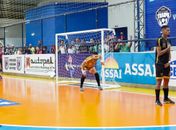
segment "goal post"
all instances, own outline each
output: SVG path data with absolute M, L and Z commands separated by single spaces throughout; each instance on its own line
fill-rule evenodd
M 76 80 L 74 79 L 79 79 L 81 71 L 80 70 L 80 65 L 86 57 L 87 56 L 91 55 L 91 52 L 94 51 L 98 52 L 101 56 L 102 58 L 102 62 L 105 62 L 105 56 L 107 52 L 106 51 L 105 43 L 109 37 L 113 37 L 115 35 L 115 31 L 114 29 L 110 29 L 102 28 L 104 29 L 99 29 L 80 31 L 64 33 L 59 33 L 55 35 L 55 46 L 56 66 L 56 83 L 62 82 L 63 80 L 61 82 L 60 78 L 65 79 L 69 79 L 74 82 Z M 105 74 L 105 69 L 102 65 L 100 74 L 101 74 L 102 87 L 104 87 L 106 83 Z M 66 74 L 67 72 L 68 70 L 70 74 Z M 72 51 L 70 48 L 71 45 Z M 118 85 L 116 84 L 116 86 L 120 86 Z M 71 51 L 68 50 L 70 49 Z

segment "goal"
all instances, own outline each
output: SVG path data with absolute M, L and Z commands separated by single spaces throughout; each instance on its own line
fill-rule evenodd
M 109 78 L 106 76 L 109 73 L 107 69 L 115 68 L 114 67 L 112 63 L 113 63 L 113 57 L 112 59 L 113 53 L 111 47 L 112 42 L 111 42 L 114 37 L 115 37 L 115 33 L 114 29 L 95 29 L 95 30 L 75 31 L 77 32 L 60 33 L 55 35 L 55 44 L 56 66 L 56 82 L 58 83 L 75 84 L 79 84 L 79 80 L 81 76 L 81 71 L 80 66 L 84 59 L 89 56 L 94 52 L 98 52 L 102 57 L 102 61 L 106 63 L 102 67 L 100 61 L 97 62 L 96 68 L 98 72 L 101 76 L 102 87 L 105 88 L 109 88 L 120 87 L 120 85 L 116 82 L 115 81 L 113 77 Z M 93 78 L 95 77 L 87 73 L 87 79 L 86 86 L 94 87 L 96 86 L 96 82 L 92 82 Z

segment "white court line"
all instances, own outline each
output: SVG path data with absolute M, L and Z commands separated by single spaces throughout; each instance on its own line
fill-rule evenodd
M 138 92 L 132 92 L 121 90 L 120 91 L 117 87 L 117 89 L 113 89 L 109 88 L 110 89 L 104 89 L 107 91 L 117 91 L 123 93 L 127 93 L 131 94 L 142 95 L 155 97 L 155 95 L 154 94 L 150 94 Z M 78 87 L 80 86 L 69 84 L 61 84 L 63 83 L 59 84 L 60 85 L 67 86 Z M 96 89 L 96 87 L 88 86 L 90 87 L 86 87 L 84 88 L 89 88 Z M 175 99 L 176 99 L 176 97 L 170 97 Z M 162 95 L 161 97 L 163 97 Z
M 150 94 L 137 92 L 131 92 L 117 89 L 120 87 L 118 87 L 115 89 L 110 88 L 108 89 L 109 88 L 104 88 L 104 90 L 109 91 L 117 91 L 123 93 L 127 93 L 131 94 L 142 95 L 155 97 L 155 95 L 154 94 Z M 67 86 L 78 87 L 80 86 L 69 84 L 61 84 L 63 83 L 59 84 L 60 85 Z M 87 88 L 98 89 L 96 87 L 88 86 L 89 87 L 84 87 Z M 171 96 L 169 97 L 176 100 L 176 97 L 173 97 Z M 161 96 L 162 98 L 164 97 L 162 96 Z M 76 83 L 75 80 L 74 82 Z M 154 89 L 153 88 L 153 90 L 154 90 Z
M 43 128 L 56 129 L 60 129 L 58 128 L 63 129 L 131 129 L 129 128 L 133 129 L 148 128 L 156 128 L 171 127 L 176 127 L 176 125 L 159 125 L 145 126 L 131 126 L 117 127 L 61 127 L 57 126 L 59 127 L 45 126 L 40 126 L 26 125 L 15 125 L 5 124 L 1 124 L 1 126 L 10 127 L 26 127 L 30 128 L 28 127 L 33 128 Z
M 109 91 L 117 91 L 123 93 L 127 93 L 131 94 L 142 95 L 155 97 L 155 95 L 154 94 L 150 94 L 137 92 L 133 92 L 125 91 L 117 90 L 113 89 L 115 90 L 106 90 Z M 171 98 L 176 99 L 176 97 L 171 97 L 170 95 Z M 161 97 L 163 97 L 162 95 Z

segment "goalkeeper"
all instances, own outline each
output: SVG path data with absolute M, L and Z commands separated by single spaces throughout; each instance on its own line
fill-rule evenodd
M 83 86 L 83 84 L 86 78 L 86 75 L 87 71 L 91 74 L 95 75 L 95 78 L 97 82 L 99 90 L 103 90 L 100 84 L 100 77 L 96 70 L 95 66 L 97 61 L 98 60 L 100 59 L 101 61 L 101 56 L 97 54 L 99 53 L 95 52 L 94 51 L 93 55 L 90 56 L 85 59 L 81 65 L 82 76 L 81 78 L 80 91 L 84 91 Z M 101 62 L 102 65 L 105 65 L 103 64 L 105 63 Z

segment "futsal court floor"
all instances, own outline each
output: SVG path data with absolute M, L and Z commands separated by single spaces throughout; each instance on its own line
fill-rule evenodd
M 0 130 L 38 130 L 42 129 L 49 130 L 66 130 L 70 129 L 75 130 L 87 130 L 91 128 L 98 130 L 107 130 L 105 129 L 114 130 L 176 130 L 176 105 L 165 105 L 162 107 L 156 106 L 154 102 L 155 101 L 154 90 L 152 89 L 137 88 L 127 87 L 121 87 L 117 89 L 109 89 L 102 91 L 92 88 L 85 88 L 84 92 L 79 92 L 79 86 L 69 85 L 65 85 L 57 84 L 52 80 L 28 78 L 12 76 L 3 76 L 3 78 L 0 82 Z M 175 102 L 176 98 L 175 99 L 176 92 L 172 91 L 170 95 Z

